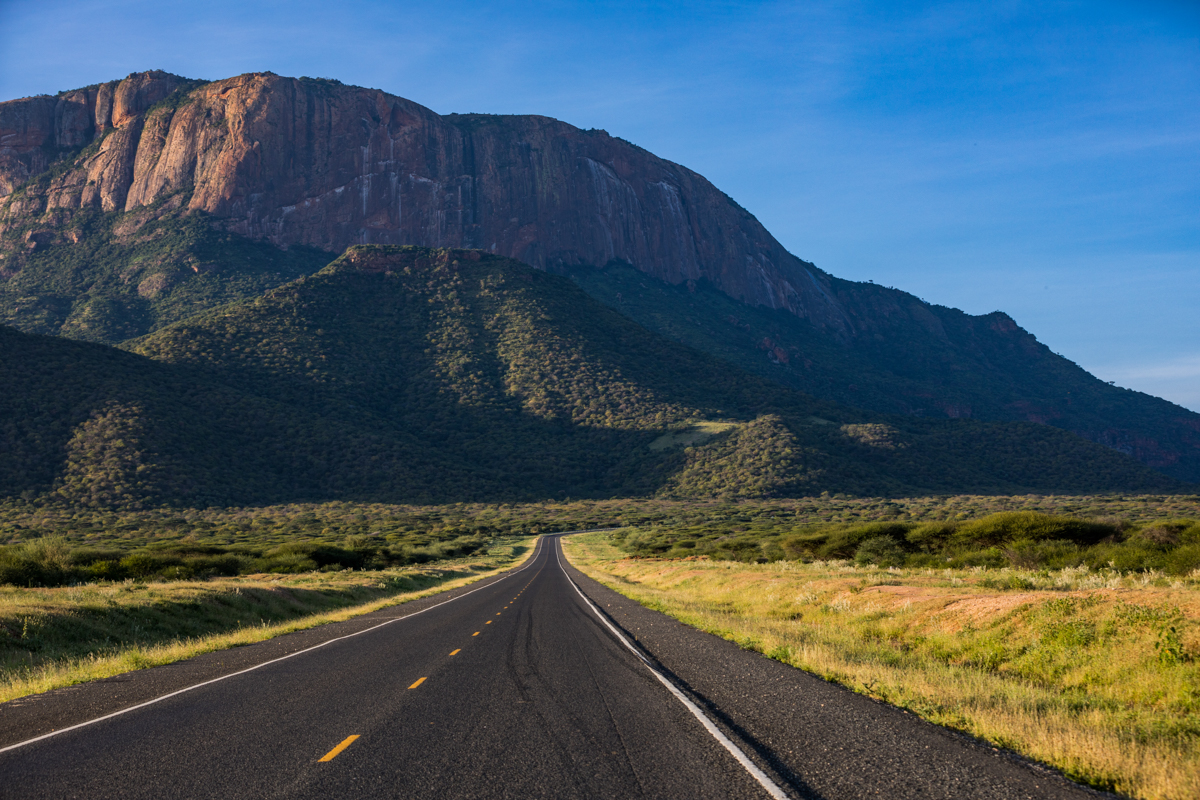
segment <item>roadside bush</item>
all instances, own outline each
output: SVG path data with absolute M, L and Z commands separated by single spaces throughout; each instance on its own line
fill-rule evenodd
M 694 554 L 738 562 L 792 560 L 852 559 L 860 564 L 929 568 L 1010 567 L 1029 570 L 1055 570 L 1085 566 L 1097 570 L 1111 569 L 1123 573 L 1156 570 L 1173 575 L 1187 575 L 1200 568 L 1200 522 L 1192 519 L 1173 519 L 1137 527 L 1118 517 L 1090 519 L 1033 512 L 1000 512 L 972 521 L 901 522 L 890 520 L 863 524 L 831 523 L 798 526 L 790 523 L 748 526 L 742 519 L 676 528 L 657 526 L 626 531 L 611 539 L 632 555 L 643 557 L 681 557 Z
M 1083 561 L 1083 551 L 1075 542 L 1063 540 L 1047 540 L 1041 541 L 1021 540 L 1012 543 L 1003 549 L 1003 553 L 1010 566 L 1028 570 L 1045 569 L 1058 569 L 1077 566 Z
M 69 549 L 64 540 L 58 537 L 44 537 L 21 544 L 0 548 L 0 582 L 21 586 L 54 586 L 70 582 L 77 573 L 70 562 Z
M 128 575 L 121 566 L 118 559 L 103 559 L 94 561 L 84 567 L 80 568 L 80 573 L 83 580 L 88 581 L 113 581 L 124 580 Z
M 283 574 L 292 574 L 319 570 L 319 566 L 317 562 L 302 553 L 290 552 L 267 557 L 258 561 L 255 565 L 255 571 Z
M 942 566 L 957 569 L 973 567 L 985 567 L 993 569 L 1009 566 L 1008 560 L 1003 550 L 997 547 L 966 549 L 954 552 L 947 556 Z
M 487 549 L 492 539 L 480 528 L 463 528 L 450 531 L 459 535 L 440 540 L 430 536 L 409 536 L 409 542 L 391 544 L 387 537 L 356 534 L 344 537 L 340 546 L 324 541 L 291 541 L 269 548 L 243 543 L 231 545 L 202 544 L 186 539 L 151 542 L 133 551 L 83 546 L 72 548 L 63 537 L 48 536 L 13 545 L 0 546 L 0 584 L 31 587 L 49 587 L 86 582 L 137 579 L 186 580 L 264 572 L 295 573 L 320 570 L 365 569 L 373 570 L 470 556 Z
M 815 556 L 816 546 L 820 543 L 810 536 L 795 535 L 784 538 L 780 542 L 780 548 L 787 558 L 795 560 L 810 559 Z
M 1200 544 L 1200 524 L 1193 520 L 1185 519 L 1157 522 L 1138 531 L 1130 537 L 1131 541 L 1139 542 L 1146 546 L 1157 547 L 1165 549 L 1181 545 L 1187 545 Z
M 182 565 L 181 559 L 148 553 L 135 553 L 121 559 L 119 566 L 126 576 L 134 578 L 146 578 L 161 573 L 169 567 L 177 567 Z
M 360 569 L 366 557 L 365 552 L 347 550 L 330 544 L 307 542 L 291 542 L 273 548 L 265 553 L 265 558 L 284 564 L 298 564 L 305 559 L 317 565 L 312 569 L 334 565 L 340 568 Z
M 906 555 L 904 551 L 896 540 L 890 536 L 876 536 L 861 542 L 855 554 L 855 562 L 861 565 L 868 564 L 884 567 L 898 566 L 904 564 Z
M 961 524 L 951 536 L 948 544 L 962 546 L 991 547 L 1018 541 L 1066 540 L 1082 544 L 1096 544 L 1106 538 L 1117 536 L 1119 532 L 1115 525 L 1062 516 L 1048 515 L 1030 511 L 995 513 L 976 521 Z
M 235 576 L 243 573 L 248 565 L 247 560 L 236 554 L 228 554 L 198 556 L 185 559 L 185 566 L 191 570 L 196 577 L 226 576 Z
M 906 535 L 907 542 L 912 546 L 920 548 L 926 552 L 939 551 L 943 549 L 959 526 L 952 522 L 934 522 L 920 525 L 908 531 Z
M 868 540 L 883 537 L 895 542 L 904 540 L 910 527 L 904 523 L 880 522 L 864 525 L 836 529 L 830 532 L 826 541 L 817 551 L 822 558 L 853 558 L 860 545 Z
M 1179 547 L 1165 557 L 1165 572 L 1174 575 L 1189 575 L 1194 571 L 1200 569 L 1200 544 L 1190 544 Z

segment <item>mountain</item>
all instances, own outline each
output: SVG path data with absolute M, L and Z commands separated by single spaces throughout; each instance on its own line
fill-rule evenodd
M 548 271 L 571 274 L 594 295 L 660 333 L 675 336 L 750 370 L 825 398 L 871 410 L 929 417 L 1023 420 L 1062 428 L 1123 452 L 1178 479 L 1200 481 L 1200 415 L 1164 401 L 1105 384 L 1047 349 L 1003 312 L 977 317 L 926 303 L 902 291 L 837 279 L 787 252 L 754 217 L 700 176 L 600 130 L 585 131 L 543 116 L 440 115 L 402 98 L 333 81 L 250 74 L 211 83 L 151 71 L 72 92 L 0 103 L 0 317 L 20 329 L 112 342 L 153 331 L 192 312 L 254 294 L 316 269 L 323 257 L 304 247 L 335 254 L 355 243 L 483 248 Z M 647 299 L 675 298 L 658 309 L 634 299 L 645 283 Z M 685 318 L 707 334 L 684 337 L 677 331 Z M 213 234 L 184 230 L 202 222 Z
M 1180 485 L 1121 454 L 1049 427 L 1032 424 L 880 417 L 816 400 L 659 336 L 592 299 L 568 279 L 481 251 L 356 246 L 319 272 L 270 290 L 262 296 L 210 310 L 124 345 L 133 352 L 0 328 L 0 446 L 0 494 L 49 497 L 86 505 L 245 504 L 339 499 L 392 502 L 506 501 L 609 496 L 738 497 L 803 496 L 827 491 L 878 495 L 977 492 L 1175 491 Z

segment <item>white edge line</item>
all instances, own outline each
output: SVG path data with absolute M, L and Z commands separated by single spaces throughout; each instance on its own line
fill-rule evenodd
M 411 618 L 497 584 L 530 568 L 537 558 L 537 551 L 541 548 L 546 538 L 544 534 L 539 539 L 527 564 L 511 572 L 488 584 L 402 617 L 391 618 L 386 621 L 357 632 L 333 638 L 302 650 L 231 673 L 180 689 L 123 709 L 1 748 L 0 753 L 4 753 L 50 738 L 132 712 L 208 685 L 236 677 L 291 658 L 296 657 L 328 645 L 374 631 L 398 621 Z
M 762 787 L 774 800 L 791 800 L 781 787 L 777 784 L 746 756 L 744 752 L 718 728 L 714 724 L 703 711 L 663 675 L 651 665 L 645 656 L 602 614 L 598 608 L 580 589 L 570 577 L 563 566 L 561 543 L 555 549 L 560 569 L 576 591 L 597 617 L 643 664 L 693 715 L 704 727 L 741 765 Z

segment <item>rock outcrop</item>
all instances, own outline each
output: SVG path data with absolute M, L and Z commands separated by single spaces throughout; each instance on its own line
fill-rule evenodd
M 189 207 L 223 219 L 232 231 L 285 246 L 298 243 L 339 251 L 352 244 L 405 244 L 482 248 L 544 269 L 583 264 L 602 266 L 616 258 L 670 283 L 706 279 L 737 300 L 790 311 L 843 338 L 851 335 L 848 319 L 832 295 L 828 276 L 787 252 L 758 221 L 701 176 L 602 131 L 585 131 L 543 116 L 439 115 L 413 102 L 381 92 L 326 81 L 251 74 L 205 84 L 178 102 L 153 106 L 188 81 L 154 71 L 54 98 L 39 97 L 0 103 L 0 196 L 10 195 L 23 182 L 47 168 L 49 155 L 97 141 L 73 167 L 11 199 L 0 215 L 0 227 L 56 209 L 133 210 L 182 191 L 190 192 Z

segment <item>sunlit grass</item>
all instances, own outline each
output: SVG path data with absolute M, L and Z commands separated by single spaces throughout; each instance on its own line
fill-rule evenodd
M 532 552 L 535 537 L 494 547 L 489 555 L 447 561 L 425 567 L 372 571 L 315 572 L 296 575 L 263 575 L 195 581 L 148 583 L 125 582 L 45 589 L 0 588 L 0 702 L 147 667 L 166 664 L 210 652 L 263 641 L 282 634 L 336 622 L 462 586 L 524 562 Z
M 881 569 L 844 562 L 750 564 L 703 560 L 627 559 L 600 533 L 564 539 L 567 554 L 585 573 L 639 602 L 764 654 L 1055 766 L 1075 780 L 1142 798 L 1196 798 L 1200 791 L 1200 576 L 1172 579 L 1153 574 L 1123 575 L 1077 569 L 1035 573 L 1012 570 Z

